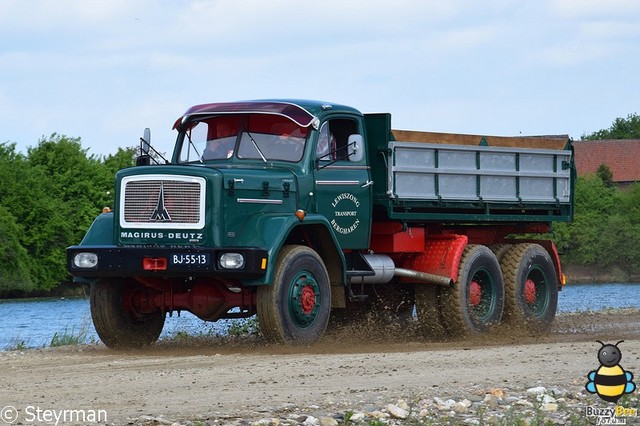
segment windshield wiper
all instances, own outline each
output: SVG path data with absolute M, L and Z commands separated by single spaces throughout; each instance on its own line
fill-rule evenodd
M 250 139 L 253 145 L 256 149 L 260 155 L 263 161 L 266 163 L 268 162 L 266 158 L 258 146 L 255 140 L 251 134 L 248 130 L 249 129 L 244 128 L 244 130 Z
M 185 132 L 185 134 L 188 140 L 190 145 L 193 149 L 197 155 L 200 163 L 204 164 L 201 153 L 198 150 L 196 146 L 193 142 L 190 136 L 190 134 L 189 132 Z

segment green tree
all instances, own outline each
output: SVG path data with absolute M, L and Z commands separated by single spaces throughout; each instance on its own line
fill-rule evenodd
M 640 273 L 640 184 L 634 184 L 623 191 L 614 186 L 607 186 L 598 175 L 578 177 L 575 189 L 575 213 L 573 222 L 555 224 L 552 238 L 563 253 L 563 261 L 567 264 L 590 266 L 598 266 L 602 268 L 618 267 L 630 273 Z
M 26 156 L 15 151 L 15 144 L 0 144 L 0 178 L 3 183 L 0 190 L 0 293 L 7 294 L 23 293 L 32 290 L 48 290 L 67 279 L 65 250 L 67 246 L 79 243 L 89 226 L 104 206 L 113 206 L 113 188 L 115 171 L 134 164 L 133 148 L 121 148 L 114 154 L 103 158 L 88 155 L 87 150 L 82 148 L 80 139 L 52 133 L 50 137 L 41 139 L 37 146 L 29 148 Z
M 65 248 L 80 241 L 91 222 L 110 198 L 105 184 L 106 178 L 106 171 L 97 157 L 87 156 L 87 150 L 81 148 L 80 139 L 54 134 L 48 138 L 40 140 L 37 146 L 29 149 L 27 155 L 28 173 L 20 183 L 21 187 L 17 194 L 25 198 L 23 203 L 14 209 L 14 214 L 21 219 L 24 230 L 23 244 L 34 260 L 31 271 L 37 287 L 43 289 L 51 289 L 66 278 L 66 265 Z
M 100 172 L 99 183 L 100 187 L 104 189 L 107 196 L 103 205 L 106 206 L 113 207 L 114 199 L 113 200 L 114 192 L 114 179 L 117 171 L 126 168 L 131 167 L 135 165 L 136 149 L 135 147 L 128 148 L 119 148 L 115 154 L 110 154 L 102 159 L 102 167 L 95 172 Z
M 16 193 L 18 183 L 24 174 L 27 167 L 26 159 L 23 155 L 16 152 L 15 144 L 4 143 L 0 145 L 0 181 L 3 183 L 0 186 L 0 205 L 10 205 L 10 202 L 19 201 L 10 198 Z
M 593 213 L 600 215 L 604 215 L 611 214 L 617 207 L 620 201 L 620 191 L 615 187 L 608 187 L 598 175 L 577 177 L 575 188 L 575 211 L 578 215 L 582 214 Z
M 30 275 L 30 264 L 27 251 L 22 245 L 19 238 L 21 234 L 20 226 L 16 222 L 15 217 L 4 207 L 0 206 L 0 294 L 15 292 L 23 293 L 33 290 L 34 284 Z
M 596 260 L 594 263 L 602 267 L 609 267 L 616 266 L 628 272 L 636 272 L 640 264 L 640 226 L 637 224 L 631 225 L 623 213 L 617 213 L 604 218 L 604 234 L 599 245 L 601 255 Z
M 614 185 L 613 179 L 613 175 L 610 168 L 605 164 L 600 164 L 597 169 L 596 171 L 596 175 L 602 180 L 603 184 L 607 187 L 613 187 Z
M 106 157 L 102 161 L 107 171 L 110 175 L 112 180 L 117 171 L 127 167 L 131 167 L 135 165 L 135 158 L 136 158 L 138 149 L 135 147 L 129 147 L 127 148 L 119 148 L 115 154 L 111 154 Z
M 620 193 L 619 211 L 622 213 L 628 223 L 632 225 L 640 224 L 640 183 L 634 183 Z
M 21 178 L 23 179 L 27 170 L 26 158 L 22 154 L 16 153 L 15 144 L 4 143 L 0 147 L 0 190 L 0 293 L 3 294 L 28 292 L 33 289 L 35 285 L 30 273 L 31 261 L 23 244 L 24 229 L 21 223 L 21 216 L 14 214 L 14 206 L 24 203 L 24 199 L 18 196 Z
M 583 140 L 623 139 L 640 139 L 640 117 L 635 113 L 633 113 L 628 115 L 626 119 L 622 118 L 616 118 L 612 125 L 609 129 L 605 129 L 594 132 L 590 134 L 583 134 L 581 138 Z
M 604 252 L 602 248 L 605 240 L 611 237 L 606 218 L 614 214 L 620 206 L 620 191 L 614 187 L 607 187 L 599 176 L 593 176 L 579 177 L 576 182 L 575 189 L 575 208 L 574 221 L 570 223 L 562 223 L 554 225 L 554 240 L 557 246 L 565 252 L 565 261 L 572 264 L 587 265 L 599 264 Z M 606 256 L 612 256 L 608 252 Z

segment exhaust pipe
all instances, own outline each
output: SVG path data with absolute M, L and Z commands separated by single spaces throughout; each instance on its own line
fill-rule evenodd
M 446 286 L 453 286 L 454 282 L 451 278 L 439 275 L 401 268 L 396 268 L 394 262 L 389 256 L 378 254 L 361 254 L 373 273 L 372 275 L 356 276 L 349 277 L 352 284 L 366 283 L 373 284 L 382 284 L 387 283 L 392 280 L 394 276 L 409 278 L 425 283 Z
M 426 283 L 450 287 L 454 285 L 454 280 L 448 277 L 438 275 L 429 273 L 412 270 L 401 268 L 395 268 L 395 275 L 397 276 L 410 278 L 422 281 Z

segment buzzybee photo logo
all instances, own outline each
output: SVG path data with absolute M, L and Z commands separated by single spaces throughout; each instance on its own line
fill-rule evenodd
M 588 381 L 585 386 L 587 392 L 598 395 L 604 401 L 617 404 L 606 408 L 591 406 L 586 407 L 586 415 L 596 419 L 596 424 L 615 424 L 619 425 L 626 424 L 627 417 L 637 417 L 637 409 L 624 407 L 623 405 L 617 405 L 618 401 L 623 395 L 632 393 L 637 389 L 633 379 L 633 373 L 627 371 L 620 365 L 622 354 L 618 345 L 624 341 L 619 341 L 615 344 L 606 344 L 600 341 L 595 341 L 601 344 L 597 357 L 601 365 L 598 369 L 590 371 L 587 375 Z
M 624 370 L 620 363 L 622 355 L 618 345 L 624 341 L 618 341 L 615 345 L 611 344 L 605 344 L 600 341 L 596 341 L 602 345 L 598 352 L 598 359 L 600 363 L 600 367 L 596 370 L 589 372 L 587 376 L 589 380 L 585 386 L 586 390 L 591 393 L 596 394 L 602 399 L 608 402 L 616 403 L 625 394 L 633 393 L 636 388 L 633 378 L 633 373 Z

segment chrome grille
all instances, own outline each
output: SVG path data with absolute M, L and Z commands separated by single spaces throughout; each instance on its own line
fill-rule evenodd
M 123 180 L 122 187 L 122 201 L 123 210 L 121 216 L 122 225 L 127 226 L 138 224 L 152 224 L 156 227 L 171 227 L 179 224 L 183 226 L 191 227 L 200 226 L 203 222 L 203 207 L 202 198 L 204 194 L 204 180 L 195 178 L 157 179 L 149 179 L 149 175 L 141 177 L 133 177 Z

